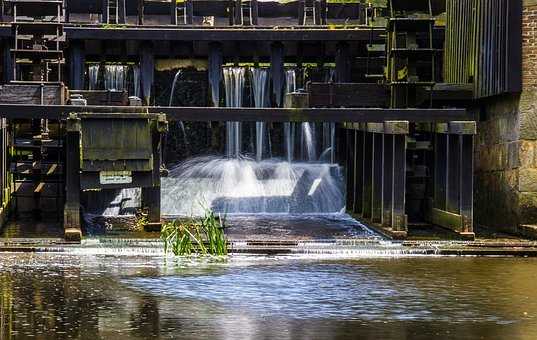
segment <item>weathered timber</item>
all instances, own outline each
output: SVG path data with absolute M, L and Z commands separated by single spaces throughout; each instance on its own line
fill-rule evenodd
M 70 44 L 69 62 L 70 72 L 70 88 L 74 90 L 84 90 L 84 76 L 85 72 L 84 68 L 85 62 L 85 55 L 83 49 L 83 42 L 79 41 L 72 41 Z
M 0 103 L 5 104 L 19 104 L 52 105 L 60 105 L 65 103 L 65 88 L 62 84 L 54 85 L 23 83 L 19 84 L 12 84 L 0 85 Z
M 66 200 L 64 210 L 64 221 L 65 237 L 67 240 L 80 241 L 81 237 L 80 204 L 80 135 L 81 127 L 79 118 L 75 116 L 71 116 L 67 121 L 66 152 L 66 175 L 65 184 Z
M 271 69 L 272 91 L 273 102 L 276 103 L 277 108 L 283 106 L 283 95 L 285 83 L 284 56 L 285 58 L 283 44 L 280 42 L 276 42 L 271 45 Z
M 69 112 L 115 113 L 119 114 L 130 113 L 161 113 L 166 115 L 168 120 L 195 121 L 233 121 L 302 122 L 306 121 L 317 122 L 381 122 L 395 120 L 404 120 L 414 122 L 443 122 L 452 120 L 465 121 L 475 119 L 464 109 L 389 109 L 367 108 L 303 108 L 299 109 L 287 108 L 256 108 L 190 107 L 104 106 L 49 105 L 0 104 L 0 116 L 11 119 L 22 118 L 45 118 L 54 119 L 62 116 L 66 117 Z
M 377 108 L 388 107 L 389 93 L 384 85 L 372 83 L 307 83 L 307 90 L 311 107 L 366 107 Z
M 81 27 L 68 26 L 64 28 L 68 40 L 135 40 L 158 41 L 280 41 L 366 41 L 383 39 L 380 35 L 384 34 L 384 29 L 359 28 L 330 30 L 325 28 L 309 28 L 305 27 L 281 28 L 264 27 L 246 28 L 240 28 L 174 27 L 152 27 L 148 26 L 140 27 L 127 26 L 122 28 L 109 28 L 85 26 Z
M 126 106 L 129 104 L 128 93 L 125 91 L 118 91 L 96 90 L 70 90 L 69 93 L 71 95 L 75 94 L 82 95 L 83 99 L 86 99 L 88 105 L 103 106 Z

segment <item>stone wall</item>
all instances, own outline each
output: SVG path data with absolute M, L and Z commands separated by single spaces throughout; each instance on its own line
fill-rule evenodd
M 537 53 L 537 0 L 525 0 L 522 21 L 523 93 L 503 96 L 483 101 L 476 111 L 481 117 L 478 127 L 478 134 L 475 145 L 475 223 L 480 226 L 537 237 L 537 222 Z

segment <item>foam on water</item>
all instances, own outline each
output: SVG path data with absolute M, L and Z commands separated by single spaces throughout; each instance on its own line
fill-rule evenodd
M 345 206 L 343 173 L 340 167 L 324 163 L 291 163 L 279 160 L 265 160 L 257 162 L 247 158 L 198 157 L 186 161 L 170 171 L 170 177 L 162 179 L 162 214 L 171 216 L 186 215 L 202 215 L 205 208 L 210 208 L 219 213 L 338 213 L 343 211 Z

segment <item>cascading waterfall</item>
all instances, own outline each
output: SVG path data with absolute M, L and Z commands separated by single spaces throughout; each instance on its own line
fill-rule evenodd
M 105 65 L 105 77 L 104 82 L 106 90 L 119 91 L 123 91 L 126 87 L 126 75 L 128 70 L 128 66 L 124 65 Z
M 285 122 L 284 125 L 284 142 L 285 156 L 288 162 L 292 162 L 294 158 L 295 135 L 296 125 L 295 123 Z M 287 94 L 292 93 L 296 91 L 296 73 L 294 69 L 286 70 L 286 78 L 285 93 Z
M 223 68 L 226 102 L 226 107 L 241 107 L 242 105 L 245 80 L 245 68 L 241 67 L 227 67 Z M 227 134 L 226 153 L 227 157 L 239 157 L 241 153 L 241 145 L 242 141 L 241 130 L 241 122 L 227 122 L 226 125 Z
M 138 65 L 134 65 L 132 69 L 133 69 L 133 73 L 134 91 L 134 96 L 141 98 L 141 94 L 140 79 L 141 79 L 140 74 L 140 68 Z
M 88 66 L 88 84 L 89 90 L 97 90 L 98 88 L 98 78 L 99 74 L 100 66 L 99 64 L 93 64 Z
M 170 216 L 198 216 L 203 214 L 205 208 L 209 208 L 218 213 L 231 214 L 338 214 L 345 211 L 344 177 L 340 167 L 333 164 L 319 162 L 315 126 L 310 123 L 300 124 L 305 155 L 302 159 L 307 161 L 293 162 L 294 136 L 294 125 L 289 124 L 284 138 L 287 160 L 264 158 L 264 148 L 266 144 L 264 126 L 257 124 L 256 151 L 255 160 L 248 158 L 241 154 L 241 125 L 236 122 L 227 122 L 226 157 L 211 156 L 191 158 L 171 169 L 168 177 L 162 179 L 162 214 Z M 226 66 L 223 70 L 226 107 L 241 107 L 243 100 L 243 93 L 245 89 L 245 68 Z M 251 70 L 254 105 L 261 108 L 267 104 L 268 74 L 266 69 L 256 68 Z M 293 71 L 286 73 L 287 82 L 286 91 L 291 92 L 296 89 L 295 75 Z
M 321 157 L 320 155 L 319 160 L 331 163 L 335 163 L 335 123 L 323 123 L 323 143 Z
M 266 107 L 268 84 L 268 70 L 260 68 L 255 68 L 251 70 L 252 76 L 252 85 L 254 97 L 254 103 L 255 107 Z M 260 162 L 263 158 L 263 154 L 265 147 L 266 124 L 263 122 L 256 122 L 256 160 Z

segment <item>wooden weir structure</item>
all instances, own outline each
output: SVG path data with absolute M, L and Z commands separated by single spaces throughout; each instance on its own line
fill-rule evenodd
M 493 9 L 481 5 L 477 20 L 468 1 L 388 0 L 378 9 L 367 1 L 339 6 L 322 0 L 298 1 L 285 4 L 250 1 L 187 0 L 183 2 L 136 0 L 70 0 L 66 2 L 51 0 L 9 0 L 2 15 L 0 30 L 3 49 L 2 86 L 0 90 L 0 225 L 10 210 L 15 217 L 19 188 L 17 178 L 32 184 L 34 212 L 45 209 L 38 192 L 48 180 L 55 183 L 55 208 L 61 212 L 67 238 L 77 240 L 81 238 L 80 191 L 107 188 L 143 187 L 142 204 L 149 209 L 150 223 L 160 223 L 160 182 L 162 137 L 169 121 L 337 122 L 338 162 L 345 167 L 347 176 L 347 208 L 350 213 L 395 238 L 404 238 L 412 221 L 421 220 L 450 229 L 464 237 L 473 237 L 473 143 L 477 119 L 467 110 L 478 96 L 492 92 L 502 93 L 514 90 L 517 74 L 504 74 L 497 84 L 486 91 L 487 75 L 515 59 L 517 51 L 506 51 L 506 59 L 495 59 L 484 69 L 474 70 L 473 78 L 465 71 L 458 72 L 458 57 L 472 36 L 485 39 L 491 33 L 504 45 L 503 36 L 515 39 L 506 27 L 518 19 L 511 11 L 498 13 L 501 18 L 499 32 L 489 25 L 484 32 L 479 31 L 484 11 Z M 236 64 L 249 61 L 270 63 L 272 70 L 283 70 L 284 64 L 335 63 L 335 78 L 329 82 L 309 82 L 301 93 L 289 94 L 279 107 L 263 108 L 181 107 L 161 107 L 153 105 L 156 60 L 166 58 L 189 59 L 193 56 L 223 65 L 225 60 Z M 88 90 L 88 62 L 108 63 L 134 62 L 140 70 L 140 102 L 130 100 L 125 91 Z M 56 13 L 52 23 L 44 23 L 45 17 L 18 19 L 15 8 L 31 2 Z M 271 91 L 279 96 L 284 92 L 281 77 L 271 77 Z M 476 32 L 459 31 L 455 26 L 469 17 Z M 446 11 L 448 26 L 437 25 L 437 16 Z M 275 12 L 286 18 L 278 24 Z M 29 152 L 21 142 L 25 135 Z M 90 23 L 97 16 L 101 24 Z

